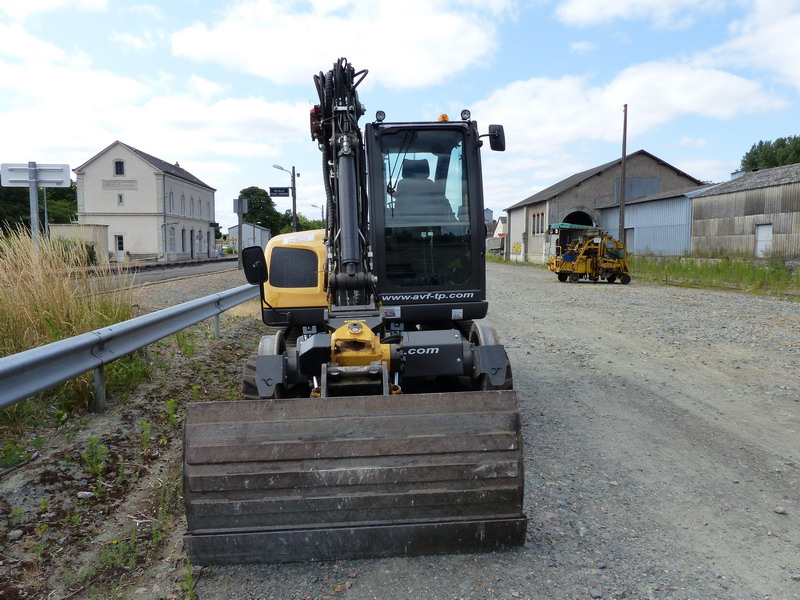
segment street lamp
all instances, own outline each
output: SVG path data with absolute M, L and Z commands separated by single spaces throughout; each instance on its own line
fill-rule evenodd
M 292 232 L 297 232 L 296 201 L 296 187 L 295 183 L 296 177 L 299 177 L 299 173 L 295 173 L 295 166 L 292 166 L 291 171 L 288 170 L 279 165 L 275 164 L 274 163 L 273 168 L 286 172 L 291 174 L 291 183 L 292 205 Z
M 320 205 L 312 204 L 310 206 L 315 208 L 319 208 L 321 211 L 321 219 L 323 222 L 324 224 L 325 218 L 324 211 L 324 207 Z

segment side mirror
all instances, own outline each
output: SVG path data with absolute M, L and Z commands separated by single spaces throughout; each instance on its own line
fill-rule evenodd
M 494 151 L 505 151 L 506 146 L 503 126 L 495 124 L 488 127 L 490 143 L 490 148 Z
M 263 249 L 259 246 L 250 246 L 242 249 L 242 263 L 245 276 L 248 283 L 255 285 L 263 283 L 268 279 L 267 263 Z

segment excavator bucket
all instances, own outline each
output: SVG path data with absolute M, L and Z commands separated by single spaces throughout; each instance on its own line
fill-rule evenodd
M 523 512 L 523 462 L 519 412 L 515 391 L 472 392 L 265 400 L 188 404 L 184 432 L 184 495 L 188 525 L 184 543 L 192 564 L 314 561 L 488 550 L 524 544 L 527 520 Z

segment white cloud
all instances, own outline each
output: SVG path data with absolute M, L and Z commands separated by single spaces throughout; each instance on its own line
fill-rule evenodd
M 108 36 L 112 41 L 117 43 L 123 48 L 135 52 L 143 52 L 153 49 L 157 44 L 159 40 L 159 36 L 150 31 L 145 31 L 140 35 L 136 35 L 132 33 L 122 33 L 114 31 Z
M 697 61 L 714 66 L 724 66 L 736 68 L 751 68 L 761 71 L 775 74 L 778 81 L 792 86 L 800 92 L 800 37 L 797 33 L 800 29 L 800 0 L 755 0 L 752 4 L 752 11 L 729 27 L 730 40 L 698 55 Z
M 781 106 L 781 101 L 767 96 L 757 83 L 722 71 L 696 67 L 689 64 L 662 62 L 637 65 L 621 71 L 614 79 L 602 85 L 595 85 L 586 77 L 565 76 L 558 79 L 536 78 L 512 83 L 496 91 L 474 107 L 473 114 L 480 115 L 483 122 L 506 124 L 507 155 L 517 163 L 513 168 L 525 171 L 530 181 L 548 181 L 548 185 L 575 172 L 591 167 L 582 157 L 590 155 L 594 147 L 604 144 L 621 142 L 623 121 L 623 104 L 628 104 L 628 148 L 636 148 L 636 141 L 683 116 L 699 116 L 722 120 L 746 113 L 770 110 Z
M 699 148 L 706 147 L 710 144 L 707 139 L 684 136 L 677 142 L 676 146 Z
M 739 162 L 739 158 L 732 158 L 724 160 L 720 159 L 688 159 L 678 158 L 671 161 L 672 164 L 683 171 L 690 174 L 703 181 L 710 181 L 718 183 L 729 180 L 732 167 L 738 166 Z
M 217 97 L 226 91 L 227 87 L 197 75 L 191 75 L 189 79 L 189 89 L 192 94 L 204 100 L 208 100 Z
M 157 6 L 149 4 L 142 4 L 129 7 L 124 9 L 133 14 L 148 17 L 157 21 L 164 21 L 166 18 L 162 10 Z
M 4 56 L 33 62 L 42 60 L 53 61 L 63 61 L 66 55 L 61 49 L 54 45 L 31 36 L 19 23 L 0 24 L 0 57 Z M 0 78 L 0 86 L 3 82 Z
M 105 10 L 108 4 L 107 0 L 38 0 L 25 2 L 18 0 L 0 0 L 0 13 L 16 19 L 23 19 L 35 14 L 50 12 L 57 10 L 67 9 L 90 10 Z
M 603 95 L 607 102 L 629 103 L 631 107 L 636 107 L 642 128 L 649 129 L 683 115 L 697 115 L 719 119 L 731 118 L 742 113 L 754 113 L 776 109 L 785 105 L 782 100 L 766 94 L 757 82 L 721 70 L 698 67 L 690 64 L 674 62 L 649 62 L 632 66 L 622 71 L 604 90 Z
M 732 4 L 735 0 L 617 0 L 609 1 L 587 0 L 564 0 L 556 7 L 556 14 L 564 23 L 574 26 L 588 26 L 619 19 L 630 20 L 651 20 L 656 27 L 670 29 L 687 27 L 695 22 L 701 15 L 722 10 L 728 5 Z
M 577 42 L 570 44 L 569 50 L 571 54 L 583 55 L 591 53 L 596 51 L 600 48 L 593 42 L 586 40 Z
M 172 35 L 173 54 L 199 62 L 219 64 L 227 68 L 260 76 L 280 84 L 308 83 L 308 74 L 318 71 L 321 65 L 331 65 L 341 56 L 346 56 L 358 69 L 368 64 L 374 73 L 368 81 L 392 88 L 414 88 L 438 83 L 479 61 L 488 60 L 497 45 L 495 19 L 511 2 L 486 7 L 477 1 L 407 0 L 403 2 L 362 0 L 314 1 L 310 5 L 274 0 L 248 0 L 232 8 L 219 23 L 196 23 Z

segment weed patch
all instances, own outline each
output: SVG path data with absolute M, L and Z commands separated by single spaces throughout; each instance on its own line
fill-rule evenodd
M 780 295 L 793 295 L 800 294 L 800 272 L 792 273 L 782 260 L 775 258 L 765 261 L 757 261 L 726 257 L 716 259 L 655 257 L 640 256 L 631 260 L 630 266 L 635 278 L 645 281 L 680 286 L 725 289 L 736 289 L 753 293 L 766 293 Z

